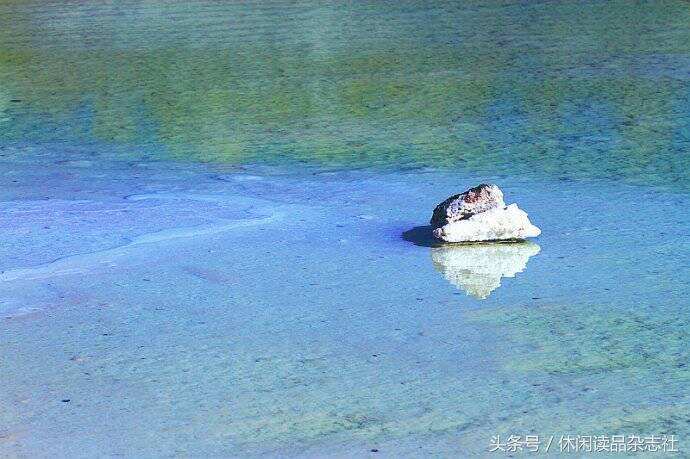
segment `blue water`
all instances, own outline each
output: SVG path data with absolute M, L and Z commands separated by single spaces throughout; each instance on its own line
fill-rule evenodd
M 493 435 L 676 435 L 681 455 L 687 455 L 690 405 L 688 291 L 690 275 L 689 164 L 690 10 L 686 2 L 562 2 L 362 3 L 343 5 L 309 2 L 259 4 L 132 2 L 110 5 L 94 3 L 9 1 L 0 3 L 0 337 L 0 456 L 15 457 L 364 457 L 485 457 Z M 446 197 L 482 182 L 497 183 L 544 233 L 527 244 L 442 246 L 429 238 L 427 224 L 433 207 Z

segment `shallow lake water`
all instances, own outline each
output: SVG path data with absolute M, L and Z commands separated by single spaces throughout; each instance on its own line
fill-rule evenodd
M 0 4 L 0 457 L 252 457 L 462 457 L 487 454 L 492 435 L 676 435 L 683 456 L 690 440 L 690 301 L 690 5 L 686 2 L 532 2 L 514 1 L 329 3 L 325 2 L 43 2 L 7 0 Z M 444 198 L 481 182 L 497 183 L 544 232 L 527 244 L 439 245 L 429 237 L 428 221 L 433 207 Z

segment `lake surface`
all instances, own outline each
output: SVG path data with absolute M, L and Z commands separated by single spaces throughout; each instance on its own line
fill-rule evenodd
M 0 2 L 0 416 L 0 457 L 253 457 L 462 457 L 487 454 L 492 436 L 535 435 L 557 438 L 546 456 L 556 454 L 560 435 L 675 435 L 681 454 L 687 454 L 690 429 L 690 300 L 690 6 L 689 2 L 488 1 L 448 2 L 209 2 L 43 2 L 8 0 Z M 482 182 L 498 183 L 508 203 L 517 202 L 544 233 L 529 243 L 464 246 L 440 245 L 429 239 L 427 223 L 434 206 L 446 197 Z

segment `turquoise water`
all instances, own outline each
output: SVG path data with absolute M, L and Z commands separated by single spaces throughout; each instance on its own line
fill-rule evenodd
M 0 1 L 0 212 L 0 456 L 17 457 L 277 457 L 460 457 L 486 455 L 493 435 L 675 435 L 685 456 L 690 430 L 688 324 L 690 165 L 690 8 L 687 2 L 400 2 L 316 3 L 43 2 Z M 433 206 L 448 196 L 484 181 L 499 184 L 508 203 L 517 202 L 544 233 L 530 243 L 457 247 L 432 242 L 426 227 Z
M 359 2 L 345 5 L 312 1 L 255 3 L 197 2 L 193 5 L 159 1 L 110 4 L 93 2 L 39 2 L 7 0 L 0 4 L 0 77 L 0 108 L 4 121 L 0 139 L 10 144 L 65 142 L 123 144 L 128 155 L 238 163 L 304 161 L 343 167 L 421 165 L 494 173 L 542 174 L 581 178 L 617 178 L 637 183 L 688 187 L 690 28 L 690 11 L 686 2 L 558 2 L 478 1 L 456 2 Z

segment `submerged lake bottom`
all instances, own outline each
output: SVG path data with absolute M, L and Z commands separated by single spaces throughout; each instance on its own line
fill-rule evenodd
M 690 437 L 688 286 L 690 252 L 687 192 L 608 181 L 579 181 L 484 175 L 435 168 L 338 170 L 314 166 L 230 165 L 92 158 L 74 151 L 36 149 L 4 155 L 0 164 L 3 245 L 0 249 L 0 353 L 2 364 L 0 402 L 0 456 L 144 456 L 363 456 L 406 457 L 486 454 L 493 436 L 630 435 L 675 435 L 681 443 Z M 440 245 L 427 236 L 428 219 L 436 203 L 483 181 L 500 185 L 508 203 L 517 202 L 543 232 L 539 238 L 520 244 Z

